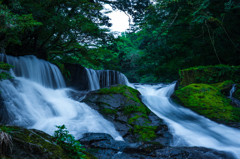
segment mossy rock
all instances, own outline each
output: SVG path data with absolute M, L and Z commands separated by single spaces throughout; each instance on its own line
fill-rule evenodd
M 231 100 L 221 94 L 220 89 L 217 88 L 206 84 L 191 84 L 178 90 L 174 93 L 175 97 L 179 100 L 180 100 L 181 104 L 190 109 L 202 115 L 218 122 L 240 122 L 240 108 L 234 107 L 230 104 Z
M 231 66 L 221 65 L 218 65 L 214 66 L 202 66 L 191 68 L 186 69 L 179 71 L 179 72 L 181 79 L 180 86 L 183 87 L 193 83 L 201 83 L 212 84 L 226 81 L 227 80 L 231 80 L 235 83 L 239 83 L 240 81 L 240 75 L 239 77 L 240 71 L 240 66 Z
M 154 116 L 159 119 L 159 118 L 148 109 L 148 107 L 143 104 L 140 98 L 140 92 L 137 90 L 132 88 L 125 85 L 117 85 L 104 88 L 99 90 L 93 91 L 86 95 L 85 99 L 81 102 L 86 102 L 89 106 L 96 110 L 100 113 L 108 120 L 114 124 L 116 129 L 125 140 L 126 141 L 130 142 L 147 141 L 151 141 L 158 138 L 157 132 L 158 132 L 163 123 L 163 122 L 160 118 L 159 122 L 153 123 L 149 117 L 150 113 Z
M 221 93 L 225 95 L 225 96 L 229 96 L 230 94 L 230 90 L 232 89 L 234 82 L 232 80 L 228 80 L 226 81 L 213 84 L 210 84 L 210 85 L 215 87 L 219 89 L 220 89 Z
M 57 145 L 55 139 L 51 136 L 39 130 L 32 129 L 28 129 L 15 126 L 6 126 L 0 125 L 0 129 L 4 131 L 4 130 L 8 130 L 6 132 L 12 136 L 12 140 L 13 144 L 12 151 L 11 151 L 8 146 L 6 153 L 5 151 L 5 154 L 0 154 L 6 158 L 12 159 L 27 158 L 42 159 L 53 158 L 70 159 L 67 152 L 59 145 Z M 81 151 L 86 155 L 86 159 L 96 159 L 96 158 L 87 152 L 85 151 Z
M 236 89 L 234 93 L 233 92 L 233 97 L 239 100 L 240 100 L 240 84 L 236 84 Z

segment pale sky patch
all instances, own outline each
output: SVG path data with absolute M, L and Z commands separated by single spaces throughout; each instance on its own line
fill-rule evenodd
M 111 6 L 107 5 L 104 5 L 104 6 L 107 10 L 111 10 L 112 12 L 106 15 L 111 19 L 110 22 L 111 24 L 112 22 L 112 27 L 110 27 L 111 31 L 114 32 L 125 32 L 128 28 L 129 30 L 129 17 L 123 12 L 119 10 L 113 11 L 115 10 L 112 10 Z

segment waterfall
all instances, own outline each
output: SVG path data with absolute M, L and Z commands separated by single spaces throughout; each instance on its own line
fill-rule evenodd
M 236 84 L 233 84 L 233 85 L 230 91 L 230 94 L 229 98 L 232 98 L 232 94 L 235 92 L 236 88 Z
M 89 88 L 91 90 L 96 90 L 105 87 L 117 84 L 130 85 L 131 85 L 128 81 L 127 77 L 123 74 L 117 71 L 109 70 L 96 70 L 85 68 L 87 72 Z
M 240 158 L 240 130 L 216 123 L 206 118 L 195 113 L 188 109 L 183 107 L 176 104 L 171 101 L 170 96 L 174 91 L 175 84 L 166 85 L 162 84 L 154 85 L 142 85 L 136 84 L 135 87 L 141 92 L 142 96 L 142 100 L 148 108 L 167 123 L 174 138 L 173 142 L 171 146 L 198 146 L 210 148 L 223 151 L 227 151 L 231 152 L 235 154 L 236 158 Z
M 11 80 L 4 80 L 0 82 L 0 102 L 2 103 L 0 106 L 0 118 L 2 123 L 38 129 L 44 131 L 49 134 L 53 134 L 55 129 L 55 125 L 61 125 L 65 124 L 71 134 L 73 134 L 76 138 L 80 138 L 83 133 L 92 132 L 109 133 L 114 139 L 121 140 L 123 139 L 115 129 L 113 124 L 106 120 L 96 111 L 84 103 L 79 102 L 69 98 L 70 92 L 75 91 L 66 87 L 62 76 L 59 70 L 56 66 L 45 61 L 38 59 L 34 56 L 14 57 L 1 54 L 0 59 L 1 60 L 15 66 L 10 72 L 15 78 Z M 94 76 L 93 72 L 92 76 Z
M 99 79 L 95 70 L 91 69 L 89 69 L 85 68 L 87 72 L 88 79 L 89 89 L 91 90 L 95 90 L 100 89 L 99 80 Z
M 58 68 L 54 65 L 50 63 L 43 60 L 39 59 L 32 55 L 21 57 L 6 56 L 5 54 L 0 54 L 0 62 L 5 62 L 14 66 L 14 67 L 11 71 L 11 75 L 14 77 L 21 77 L 26 78 L 37 83 L 46 87 L 53 88 L 61 88 L 65 87 L 65 83 L 61 73 Z

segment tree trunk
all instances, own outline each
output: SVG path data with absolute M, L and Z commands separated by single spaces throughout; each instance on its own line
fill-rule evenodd
M 0 53 L 6 54 L 5 53 L 4 44 L 4 40 L 1 40 L 0 43 Z
M 5 38 L 5 34 L 0 34 L 0 53 L 4 53 L 5 54 L 4 42 Z

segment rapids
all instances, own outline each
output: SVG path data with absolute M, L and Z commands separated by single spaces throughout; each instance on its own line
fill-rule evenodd
M 166 122 L 170 129 L 170 130 L 174 137 L 173 142 L 170 146 L 197 146 L 232 152 L 236 157 L 236 158 L 240 158 L 240 130 L 223 125 L 212 121 L 206 118 L 195 113 L 188 109 L 176 104 L 171 101 L 170 96 L 174 91 L 175 84 L 166 85 L 162 84 L 154 85 L 140 85 L 136 84 L 135 87 L 141 92 L 142 96 L 142 100 L 144 104 L 148 106 L 149 109 Z
M 0 54 L 0 60 L 15 66 L 10 72 L 14 79 L 12 80 L 4 80 L 0 82 L 1 97 L 2 103 L 0 111 L 0 120 L 4 123 L 38 129 L 50 134 L 53 134 L 56 129 L 55 125 L 61 125 L 65 124 L 71 134 L 73 134 L 77 139 L 81 137 L 83 133 L 92 132 L 108 133 L 117 140 L 124 140 L 115 129 L 113 124 L 106 120 L 96 111 L 90 108 L 87 104 L 71 99 L 71 92 L 77 92 L 74 90 L 66 87 L 62 74 L 56 66 L 43 60 L 38 59 L 34 56 L 14 57 Z M 131 84 L 124 75 L 116 71 L 98 71 L 86 68 L 90 90 L 94 90 L 114 84 L 124 84 L 140 90 L 142 100 L 149 108 L 153 112 L 167 123 L 174 138 L 171 146 L 200 146 L 219 150 L 232 152 L 238 158 L 240 158 L 240 130 L 228 127 L 224 125 L 216 123 L 185 108 L 172 102 L 170 96 L 174 91 L 175 83 L 169 85 L 159 84 L 155 85 L 139 84 Z

